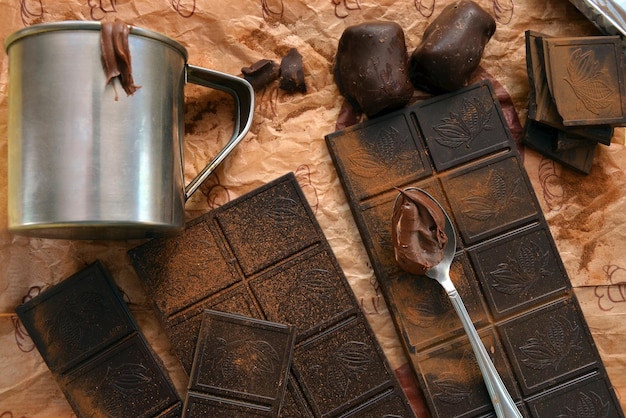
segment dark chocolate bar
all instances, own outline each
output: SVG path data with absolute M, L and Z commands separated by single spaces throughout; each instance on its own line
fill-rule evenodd
M 624 417 L 596 348 L 520 157 L 506 125 L 489 81 L 485 80 L 456 92 L 426 100 L 406 109 L 327 135 L 326 141 L 366 249 L 411 366 L 424 392 L 433 417 L 474 417 L 493 416 L 492 405 L 467 337 L 445 291 L 435 280 L 403 272 L 397 265 L 391 240 L 391 219 L 398 188 L 419 187 L 435 197 L 450 214 L 458 234 L 457 253 L 451 268 L 451 277 L 501 377 L 523 415 L 529 417 L 577 416 L 573 411 L 585 410 L 591 416 Z M 375 142 L 381 132 L 401 132 L 413 134 L 386 146 L 390 151 L 383 160 Z M 380 161 L 380 175 L 373 183 L 363 174 L 358 161 Z M 420 170 L 399 174 L 395 167 L 396 161 L 420 163 Z M 447 126 L 446 135 L 459 137 L 458 141 L 445 141 L 436 126 Z M 479 126 L 484 130 L 471 141 L 467 132 L 479 132 Z M 414 144 L 411 150 L 401 148 L 398 144 Z
M 181 415 L 182 404 L 163 366 L 149 347 L 109 274 L 100 262 L 96 262 L 16 308 L 19 317 L 78 417 L 105 417 L 118 416 L 151 417 L 157 416 L 172 417 Z
M 382 411 L 393 416 L 411 417 L 415 416 L 364 315 L 294 175 L 290 173 L 271 182 L 190 222 L 183 233 L 173 238 L 152 240 L 129 251 L 134 267 L 154 302 L 157 313 L 185 370 L 191 374 L 194 353 L 205 308 L 296 326 L 297 332 L 292 365 L 280 416 L 365 416 Z M 239 413 L 252 404 L 248 400 L 220 404 Z M 215 407 L 217 400 L 212 396 L 201 401 L 194 398 L 199 408 Z
M 230 411 L 229 416 L 234 417 L 258 414 L 266 416 L 277 417 L 281 408 L 290 369 L 296 333 L 295 328 L 291 326 L 207 309 L 204 313 L 194 357 L 188 390 L 184 408 L 183 418 L 214 416 L 224 412 L 223 406 L 241 409 L 241 412 Z

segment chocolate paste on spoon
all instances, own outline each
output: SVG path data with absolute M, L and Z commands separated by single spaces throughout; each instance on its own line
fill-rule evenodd
M 110 22 L 103 22 L 101 28 L 101 41 L 102 59 L 106 75 L 106 85 L 116 78 L 118 78 L 126 94 L 130 96 L 141 87 L 134 84 L 132 73 L 131 57 L 128 40 L 130 30 L 128 25 L 118 20 L 112 23 Z
M 396 262 L 401 269 L 412 274 L 423 275 L 430 269 L 440 263 L 444 256 L 444 251 L 448 238 L 445 233 L 445 216 L 439 205 L 430 198 L 427 194 L 416 189 L 399 190 L 400 194 L 394 205 L 392 220 L 392 239 Z

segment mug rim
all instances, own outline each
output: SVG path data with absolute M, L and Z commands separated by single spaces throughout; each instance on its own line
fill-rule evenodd
M 95 30 L 100 31 L 102 26 L 101 22 L 95 21 L 68 21 L 48 22 L 36 24 L 19 30 L 11 34 L 5 39 L 4 46 L 6 52 L 8 53 L 10 46 L 16 42 L 26 37 L 39 34 L 56 31 L 83 30 Z M 167 36 L 151 30 L 131 25 L 129 25 L 130 31 L 130 35 L 134 35 L 153 39 L 166 44 L 176 49 L 183 55 L 185 62 L 187 62 L 188 56 L 187 50 L 182 44 Z

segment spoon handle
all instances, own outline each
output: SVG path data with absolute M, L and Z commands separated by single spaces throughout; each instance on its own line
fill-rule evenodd
M 460 296 L 456 289 L 448 289 L 447 293 L 462 323 L 473 349 L 478 364 L 482 373 L 484 381 L 490 395 L 497 417 L 502 418 L 521 418 L 522 416 L 511 397 L 489 356 L 475 328 Z

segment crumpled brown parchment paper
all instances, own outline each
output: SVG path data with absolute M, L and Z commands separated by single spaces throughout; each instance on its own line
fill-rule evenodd
M 188 47 L 189 63 L 240 76 L 240 69 L 264 57 L 278 61 L 291 48 L 297 48 L 304 58 L 307 94 L 286 94 L 273 85 L 257 93 L 254 123 L 246 138 L 208 181 L 186 202 L 188 220 L 289 171 L 294 171 L 393 367 L 401 370 L 406 362 L 324 142 L 324 135 L 333 131 L 343 102 L 332 79 L 332 63 L 338 39 L 347 26 L 371 19 L 394 20 L 404 28 L 409 53 L 418 45 L 425 27 L 449 1 L 439 0 L 289 0 L 265 0 L 237 2 L 202 0 L 139 1 L 119 0 L 77 0 L 58 2 L 43 0 L 0 0 L 0 40 L 17 30 L 36 23 L 69 20 L 122 21 L 165 34 Z M 72 416 L 72 411 L 13 312 L 16 305 L 100 258 L 111 272 L 147 338 L 163 360 L 182 396 L 187 382 L 125 253 L 139 241 L 67 241 L 20 237 L 7 233 L 7 131 L 8 57 L 3 51 L 0 55 L 0 355 L 3 366 L 0 375 L 0 417 L 45 417 Z M 528 150 L 523 150 L 526 165 L 589 325 L 623 407 L 626 403 L 626 352 L 626 261 L 623 256 L 626 248 L 626 158 L 624 129 L 617 129 L 611 147 L 599 146 L 591 175 L 578 175 Z M 598 32 L 567 0 L 476 0 L 497 19 L 497 30 L 484 52 L 481 68 L 503 87 L 515 110 L 512 123 L 519 126 L 526 118 L 528 87 L 525 63 L 524 31 L 529 29 L 556 36 L 582 36 Z M 187 180 L 191 180 L 229 137 L 232 124 L 229 105 L 223 94 L 192 85 L 186 87 L 185 123 L 187 132 L 184 161 Z

